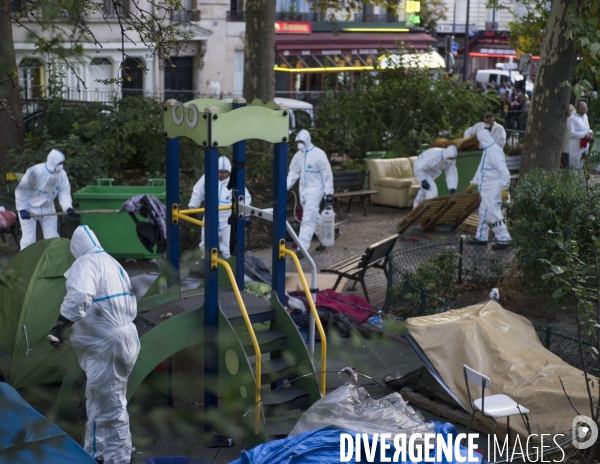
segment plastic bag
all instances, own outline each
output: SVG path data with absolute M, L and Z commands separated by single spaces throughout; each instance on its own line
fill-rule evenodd
M 422 414 L 409 406 L 399 393 L 393 393 L 379 400 L 372 399 L 366 390 L 361 387 L 348 382 L 325 396 L 312 405 L 300 418 L 289 436 L 332 425 L 342 428 L 370 434 L 379 433 L 404 433 L 408 436 L 414 433 L 434 433 L 434 423 L 426 423 Z

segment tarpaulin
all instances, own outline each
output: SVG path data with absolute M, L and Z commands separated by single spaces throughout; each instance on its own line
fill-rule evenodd
M 545 348 L 540 341 L 531 322 L 525 318 L 502 308 L 498 303 L 491 301 L 484 303 L 429 316 L 408 319 L 406 326 L 425 364 L 435 377 L 439 377 L 451 394 L 471 412 L 463 372 L 463 363 L 491 379 L 491 388 L 486 390 L 486 395 L 505 394 L 530 410 L 529 415 L 532 433 L 557 434 L 571 429 L 573 420 L 577 415 L 566 396 L 561 385 L 561 380 L 575 408 L 582 414 L 589 414 L 589 404 L 583 372 L 571 366 Z M 527 434 L 523 421 L 519 416 L 511 418 L 511 428 L 524 436 Z M 471 392 L 475 399 L 481 397 L 481 388 L 471 384 Z M 499 433 L 505 433 L 505 420 L 499 420 Z M 597 400 L 597 388 L 592 391 Z M 594 385 L 598 386 L 596 378 L 592 378 Z
M 345 433 L 355 436 L 356 432 L 333 427 L 328 427 L 309 431 L 301 434 L 259 445 L 252 449 L 242 451 L 241 457 L 229 464 L 289 464 L 294 463 L 317 464 L 340 463 L 340 434 Z M 440 434 L 446 439 L 448 435 L 457 436 L 458 432 L 452 424 L 434 422 L 434 432 Z M 455 460 L 447 461 L 442 452 L 442 459 L 437 461 L 437 447 L 430 453 L 433 458 L 432 462 L 440 464 L 455 464 Z M 395 449 L 392 442 L 389 450 L 387 449 L 385 455 L 389 460 L 382 462 L 388 462 L 394 457 Z M 378 448 L 371 463 L 381 463 L 381 455 Z M 464 459 L 467 455 L 467 449 L 461 446 L 460 453 Z M 475 452 L 473 457 L 481 463 L 481 455 Z M 417 461 L 393 461 L 417 464 L 425 460 Z M 363 463 L 367 461 L 363 453 L 362 458 Z M 352 458 L 350 462 L 357 462 Z
M 32 408 L 13 388 L 4 382 L 0 382 L 0 464 L 36 464 L 40 463 L 67 464 L 77 463 L 82 464 L 97 464 L 94 460 L 71 438 L 61 429 Z

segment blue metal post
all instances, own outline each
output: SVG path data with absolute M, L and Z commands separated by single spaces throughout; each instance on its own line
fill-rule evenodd
M 286 238 L 286 220 L 287 192 L 287 161 L 288 147 L 287 143 L 276 143 L 274 146 L 274 184 L 273 207 L 273 225 L 272 246 L 273 250 L 272 265 L 272 287 L 282 304 L 285 304 L 285 259 L 279 260 L 279 241 Z
M 217 344 L 218 318 L 218 269 L 211 269 L 211 250 L 218 247 L 218 188 L 219 184 L 218 171 L 218 148 L 212 148 L 212 118 L 217 115 L 208 114 L 208 146 L 205 150 L 205 210 L 204 219 L 205 225 L 204 229 L 205 235 L 205 273 L 204 290 L 205 294 L 204 309 L 204 379 L 205 390 L 204 394 L 205 410 L 217 407 L 218 399 L 216 390 L 218 370 L 218 348 Z M 205 429 L 210 430 L 210 424 L 205 424 Z
M 233 144 L 233 168 L 232 172 L 234 191 L 233 195 L 236 202 L 240 195 L 245 196 L 245 178 L 246 172 L 245 168 L 246 158 L 246 141 L 244 140 Z M 231 254 L 236 257 L 236 265 L 235 272 L 236 282 L 241 292 L 244 288 L 244 269 L 245 239 L 245 220 L 239 220 L 236 215 L 232 227 L 235 227 L 236 241 L 235 250 L 231 250 Z M 245 107 L 247 103 L 234 103 L 233 106 L 234 109 Z
M 179 284 L 179 278 L 180 230 L 179 226 L 172 223 L 172 206 L 175 204 L 179 205 L 180 200 L 179 195 L 179 138 L 166 138 L 166 203 L 167 245 L 167 259 L 172 269 L 170 271 L 168 275 L 168 287 Z

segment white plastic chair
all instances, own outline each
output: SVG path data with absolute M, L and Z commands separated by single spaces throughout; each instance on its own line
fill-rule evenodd
M 516 402 L 508 396 L 503 394 L 492 395 L 485 397 L 485 389 L 491 388 L 491 382 L 489 378 L 465 365 L 463 365 L 464 374 L 467 390 L 469 402 L 473 410 L 467 431 L 468 435 L 477 410 L 485 417 L 492 418 L 494 425 L 494 436 L 496 433 L 497 424 L 496 419 L 506 417 L 507 423 L 508 442 L 511 443 L 510 430 L 510 417 L 516 415 L 522 415 L 525 419 L 525 425 L 530 436 L 531 433 L 528 415 L 529 410 Z M 481 386 L 481 398 L 477 399 L 473 402 L 470 390 L 469 381 Z

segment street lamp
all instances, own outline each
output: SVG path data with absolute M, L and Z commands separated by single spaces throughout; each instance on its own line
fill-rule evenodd
M 469 41 L 469 20 L 470 0 L 467 0 L 466 14 L 465 37 L 464 57 L 463 70 L 463 80 L 466 82 L 468 78 L 469 66 L 469 61 L 468 63 L 469 57 L 468 49 Z

